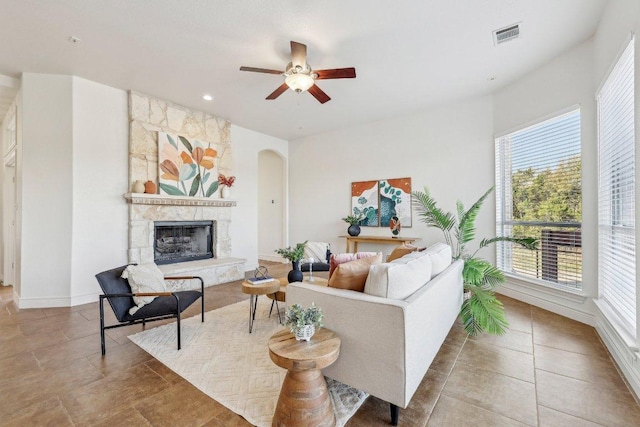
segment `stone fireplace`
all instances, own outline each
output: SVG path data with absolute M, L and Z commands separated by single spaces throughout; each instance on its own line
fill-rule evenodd
M 165 275 L 191 275 L 202 276 L 206 286 L 242 279 L 246 260 L 231 257 L 231 238 L 228 231 L 232 218 L 232 209 L 237 202 L 228 199 L 179 196 L 159 194 L 126 193 L 125 198 L 129 204 L 129 242 L 128 257 L 130 263 L 157 263 Z M 232 156 L 229 122 L 202 112 L 194 111 L 182 106 L 134 92 L 129 93 L 130 136 L 129 157 L 129 177 L 131 185 L 138 180 L 145 182 L 150 180 L 158 185 L 158 132 L 163 132 L 201 141 L 217 151 L 216 165 L 218 173 L 232 175 Z M 205 253 L 199 260 L 190 253 L 198 246 L 199 235 L 190 234 L 163 236 L 161 244 L 167 258 L 180 251 L 184 256 L 177 263 L 175 259 L 156 261 L 157 240 L 156 225 L 165 222 L 208 223 L 211 229 L 211 242 L 205 244 Z

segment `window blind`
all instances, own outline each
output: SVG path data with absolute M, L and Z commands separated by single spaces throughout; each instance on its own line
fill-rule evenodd
M 636 265 L 635 232 L 635 156 L 634 143 L 635 139 L 634 120 L 634 42 L 633 38 L 624 51 L 605 82 L 597 96 L 599 176 L 598 192 L 599 250 L 599 297 L 609 305 L 622 321 L 623 325 L 632 336 L 636 337 Z
M 527 279 L 581 290 L 582 276 L 581 220 L 582 203 L 581 194 L 581 149 L 580 110 L 577 109 L 496 139 L 496 184 L 497 206 L 496 228 L 499 236 L 538 238 L 540 245 L 536 252 L 505 242 L 497 245 L 497 263 L 499 268 L 505 272 Z

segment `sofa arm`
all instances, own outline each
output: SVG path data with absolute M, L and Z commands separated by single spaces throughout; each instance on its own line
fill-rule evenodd
M 408 403 L 405 392 L 406 359 L 405 326 L 405 313 L 408 303 L 401 300 L 392 300 L 352 291 L 297 282 L 287 285 L 287 305 L 298 303 L 305 307 L 314 303 L 321 308 L 324 315 L 324 326 L 336 332 L 341 340 L 341 355 L 335 363 L 323 370 L 325 375 L 404 408 Z

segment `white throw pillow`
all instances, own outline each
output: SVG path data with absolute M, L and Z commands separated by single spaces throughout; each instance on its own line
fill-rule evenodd
M 388 263 L 371 266 L 369 272 L 365 285 L 364 292 L 368 294 L 393 299 L 401 300 L 407 298 L 419 289 L 431 279 L 431 257 L 421 252 L 414 252 Z
M 326 252 L 328 247 L 328 243 L 320 242 L 307 242 L 304 249 L 304 258 L 308 259 L 309 257 L 313 257 L 316 262 L 322 262 L 327 263 L 326 256 Z
M 452 250 L 450 246 L 444 243 L 439 242 L 429 247 L 424 251 L 422 253 L 431 255 L 432 265 L 432 277 L 438 275 L 443 271 L 451 264 L 452 260 Z
M 148 264 L 132 265 L 128 266 L 123 272 L 121 277 L 127 279 L 131 288 L 132 293 L 166 292 L 164 276 L 155 263 L 146 263 Z M 144 297 L 135 297 L 134 295 L 133 299 L 137 306 L 131 308 L 129 312 L 132 315 L 142 307 L 151 302 L 157 297 L 152 296 Z

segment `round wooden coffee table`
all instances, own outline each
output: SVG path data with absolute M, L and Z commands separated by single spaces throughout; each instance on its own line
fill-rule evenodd
M 273 294 L 279 291 L 280 287 L 280 283 L 277 279 L 270 282 L 255 284 L 245 281 L 242 284 L 242 292 L 250 295 L 249 304 L 250 304 L 249 321 L 249 333 L 251 333 L 256 314 L 258 295 L 266 295 Z M 280 316 L 279 310 L 278 315 L 280 319 Z M 277 302 L 276 307 L 277 309 Z
M 335 417 L 331 401 L 321 369 L 330 365 L 338 358 L 340 350 L 340 338 L 332 331 L 325 328 L 320 328 L 309 341 L 297 341 L 293 335 L 287 330 L 282 330 L 271 337 L 268 344 L 270 358 L 277 365 L 288 370 L 282 386 L 273 419 L 272 426 L 335 426 Z

